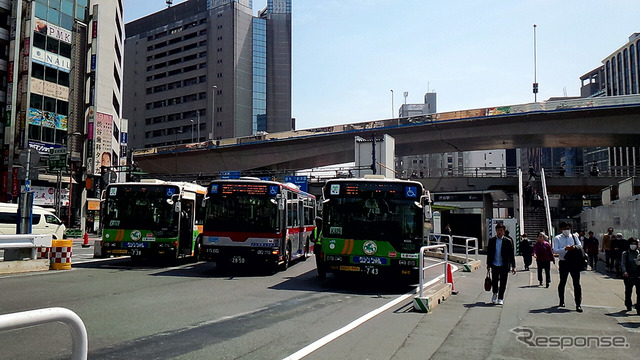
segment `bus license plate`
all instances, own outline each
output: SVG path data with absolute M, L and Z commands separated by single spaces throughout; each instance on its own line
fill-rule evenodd
M 244 257 L 238 256 L 233 256 L 231 259 L 231 263 L 236 264 L 244 264 L 246 261 Z
M 355 263 L 361 264 L 382 265 L 387 265 L 387 258 L 373 257 L 368 257 L 354 256 L 353 261 Z
M 148 243 L 140 242 L 123 242 L 122 245 L 123 248 L 146 248 L 148 247 Z

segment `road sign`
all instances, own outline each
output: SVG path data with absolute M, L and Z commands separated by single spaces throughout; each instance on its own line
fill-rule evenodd
M 38 163 L 40 158 L 40 154 L 34 149 L 29 148 L 28 150 L 24 151 L 21 152 L 19 156 L 19 161 L 21 165 L 25 167 L 30 166 L 28 167 L 33 167 L 37 166 Z
M 301 191 L 307 192 L 308 190 L 308 177 L 306 176 L 285 176 L 284 180 L 287 182 L 292 183 L 296 185 L 300 188 Z
M 56 171 L 66 169 L 67 165 L 67 147 L 60 147 L 58 148 L 54 148 L 50 149 L 49 166 L 49 171 Z
M 38 178 L 39 172 L 39 168 L 35 168 L 31 167 L 29 173 L 29 179 L 27 180 L 37 180 Z M 25 180 L 26 178 L 26 169 L 24 168 L 18 168 L 18 179 L 21 180 Z
M 221 171 L 220 174 L 220 178 L 223 179 L 239 179 L 241 176 L 241 172 L 239 171 Z

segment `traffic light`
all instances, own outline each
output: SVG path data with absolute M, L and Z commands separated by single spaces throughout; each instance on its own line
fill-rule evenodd
M 533 93 L 536 94 L 538 93 L 538 83 L 533 83 Z

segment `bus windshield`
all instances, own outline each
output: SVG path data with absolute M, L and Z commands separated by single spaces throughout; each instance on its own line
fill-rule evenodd
M 368 240 L 382 240 L 389 241 L 398 245 L 406 240 L 422 240 L 422 209 L 413 201 L 404 199 L 373 198 L 331 198 L 324 208 L 324 225 L 323 234 L 329 237 Z M 393 246 L 400 250 L 404 247 Z
M 143 188 L 135 189 L 131 187 L 123 188 L 110 188 L 111 194 L 107 196 L 104 218 L 104 227 L 108 229 L 145 229 L 170 231 L 177 230 L 179 213 L 175 212 L 173 202 L 167 193 L 171 194 L 173 192 L 164 187 L 156 189 L 146 186 Z
M 250 232 L 277 232 L 279 228 L 278 203 L 276 198 L 265 195 L 251 195 L 244 193 L 233 193 L 229 194 L 212 196 L 208 199 L 206 212 L 205 231 Z

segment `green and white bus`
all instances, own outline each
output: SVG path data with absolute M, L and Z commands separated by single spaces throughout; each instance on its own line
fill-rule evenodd
M 425 242 L 426 225 L 430 216 L 430 203 L 429 192 L 424 190 L 421 182 L 395 179 L 387 179 L 373 176 L 365 179 L 335 179 L 327 181 L 323 189 L 323 198 L 322 202 L 323 218 L 322 234 L 316 246 L 320 245 L 320 251 L 315 250 L 319 277 L 324 278 L 328 272 L 335 274 L 342 273 L 357 273 L 375 276 L 386 275 L 403 277 L 410 279 L 418 279 L 418 267 L 419 249 Z
M 202 231 L 205 209 L 201 206 L 207 189 L 194 183 L 178 182 L 167 182 L 159 180 L 144 180 L 140 182 L 117 183 L 108 185 L 103 195 L 102 214 L 102 240 L 100 244 L 96 244 L 95 255 L 99 257 L 129 255 L 135 260 L 144 257 L 148 258 L 165 257 L 171 259 L 190 256 L 197 256 L 195 249 L 196 240 Z

